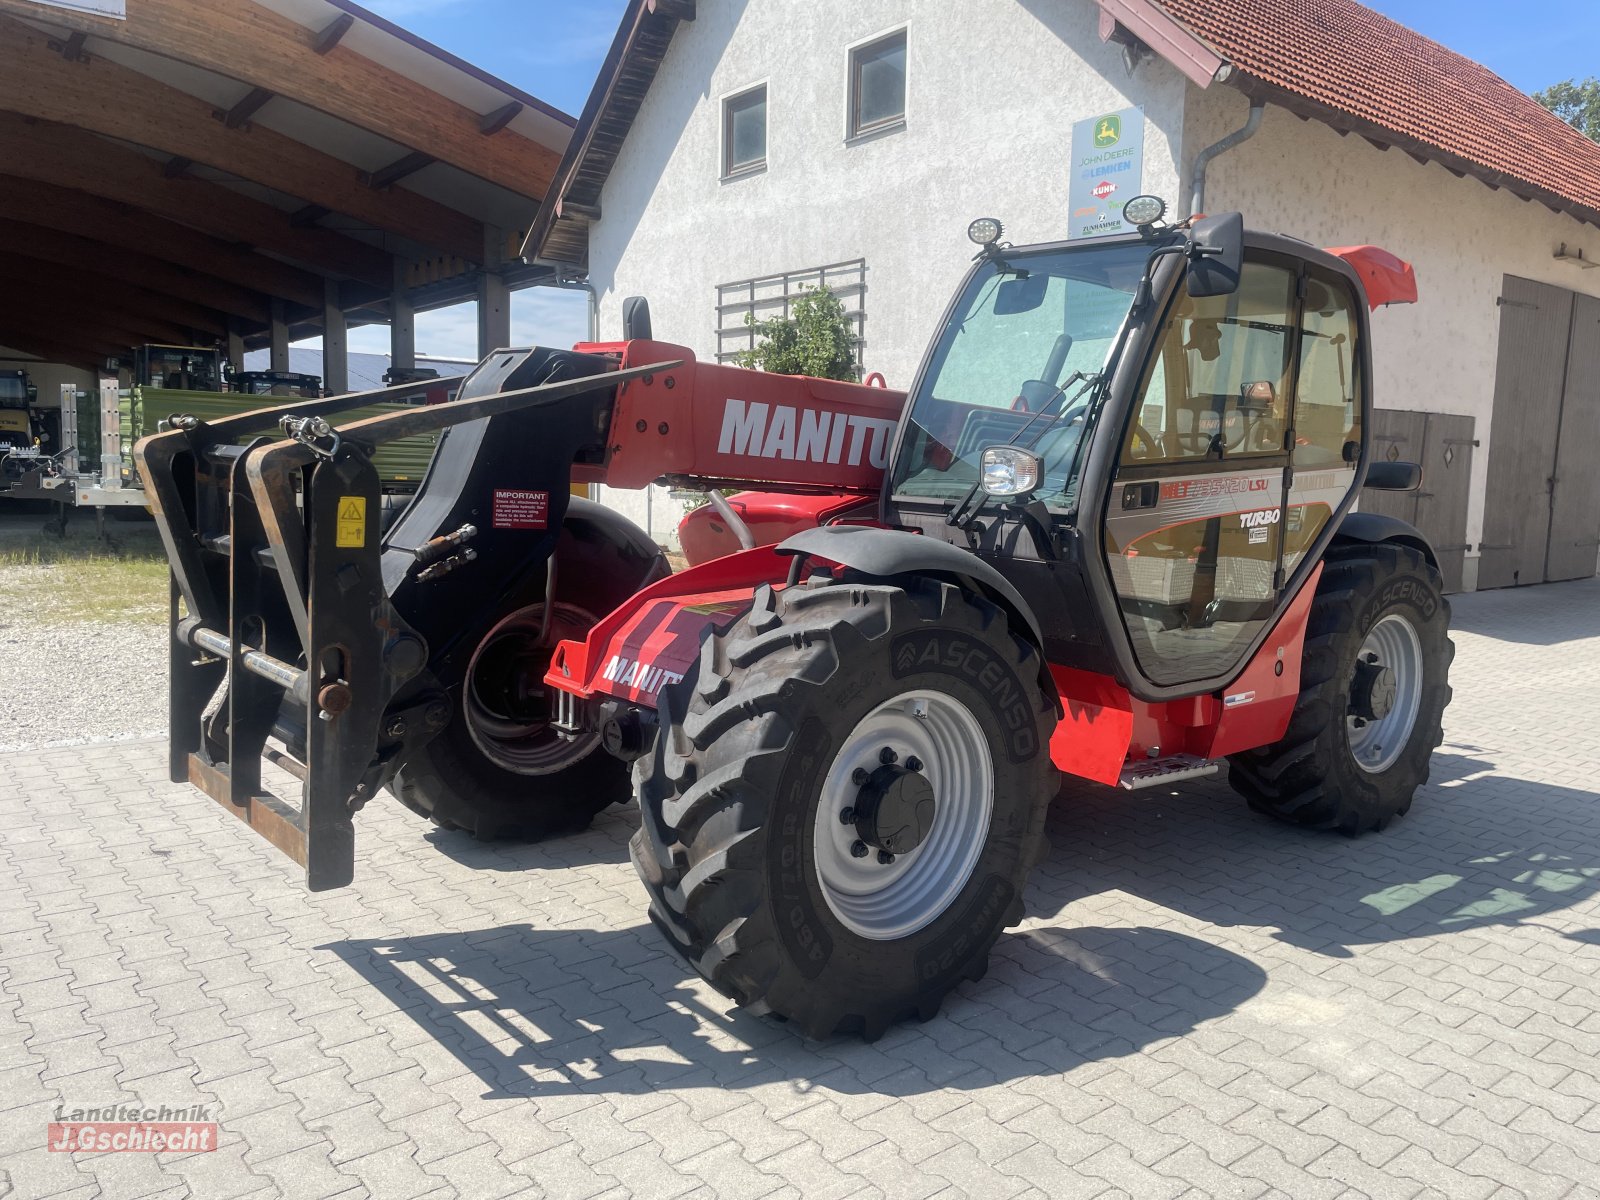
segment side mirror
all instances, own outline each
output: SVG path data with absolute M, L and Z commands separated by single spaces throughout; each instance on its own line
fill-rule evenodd
M 1415 491 L 1421 486 L 1423 474 L 1420 464 L 1404 461 L 1370 462 L 1364 485 L 1366 489 L 1401 491 Z
M 649 304 L 646 298 L 641 296 L 631 296 L 624 299 L 622 308 L 624 340 L 651 340 L 653 334 Z
M 1192 226 L 1187 285 L 1189 296 L 1199 298 L 1231 295 L 1239 289 L 1243 260 L 1243 214 L 1232 212 L 1199 220 Z

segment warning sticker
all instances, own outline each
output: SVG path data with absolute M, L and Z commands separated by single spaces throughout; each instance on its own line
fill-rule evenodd
M 367 499 L 360 496 L 342 496 L 339 502 L 336 524 L 336 548 L 363 548 L 366 542 Z
M 550 495 L 548 491 L 538 491 L 495 489 L 493 496 L 492 526 L 498 529 L 547 529 Z

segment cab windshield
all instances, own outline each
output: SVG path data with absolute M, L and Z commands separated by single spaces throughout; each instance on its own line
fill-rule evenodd
M 1034 495 L 1056 510 L 1074 507 L 1081 457 L 1078 452 L 1103 375 L 1151 253 L 1148 242 L 1128 242 L 1092 247 L 1004 255 L 1004 262 L 987 262 L 970 280 L 939 340 L 928 369 L 909 406 L 908 424 L 893 473 L 894 494 L 899 498 L 960 501 L 977 482 L 981 452 L 987 447 L 1011 442 L 1031 449 L 1043 462 L 1043 483 Z

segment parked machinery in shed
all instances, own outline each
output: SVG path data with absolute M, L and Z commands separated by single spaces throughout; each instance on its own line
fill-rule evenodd
M 48 454 L 47 433 L 43 428 L 36 409 L 37 391 L 26 369 L 0 369 L 0 490 L 37 466 L 39 457 Z
M 354 813 L 386 786 L 417 812 L 486 837 L 573 828 L 633 793 L 642 811 L 631 849 L 657 926 L 698 972 L 739 1004 L 791 1018 L 806 1034 L 877 1033 L 904 1015 L 932 1016 L 951 987 L 982 972 L 997 935 L 1020 917 L 1026 875 L 1044 853 L 1044 814 L 1061 772 L 1135 790 L 1227 770 L 1252 807 L 1294 823 L 1364 833 L 1407 811 L 1440 738 L 1451 648 L 1433 553 L 1413 528 L 1352 511 L 1360 488 L 1416 486 L 1416 468 L 1369 460 L 1371 381 L 1367 303 L 1415 298 L 1407 266 L 1370 246 L 1332 253 L 1244 228 L 1238 213 L 1165 226 L 1156 200 L 1127 206 L 1138 234 L 1022 248 L 1002 243 L 998 221 L 974 222 L 979 250 L 906 397 L 883 389 L 725 368 L 650 339 L 492 353 L 449 404 L 330 425 L 372 395 L 286 404 L 147 437 L 137 451 L 173 566 L 171 766 L 304 865 L 313 890 L 351 880 Z M 660 481 L 706 489 L 710 503 L 685 525 L 697 561 L 674 576 L 650 540 L 613 513 L 568 495 L 572 480 L 629 487 Z M 377 446 L 431 429 L 445 431 L 422 487 L 392 529 L 379 537 Z M 303 780 L 298 809 L 262 788 L 263 756 Z M 725 500 L 719 489 L 743 483 L 764 489 Z

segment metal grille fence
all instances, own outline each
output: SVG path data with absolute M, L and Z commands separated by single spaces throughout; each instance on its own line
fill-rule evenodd
M 859 258 L 833 264 L 735 281 L 717 286 L 716 313 L 717 361 L 729 363 L 737 353 L 754 348 L 757 339 L 754 324 L 746 324 L 747 315 L 756 324 L 773 316 L 790 317 L 792 302 L 804 292 L 825 285 L 840 299 L 853 332 L 856 363 L 861 366 L 864 347 L 864 325 L 865 259 Z

